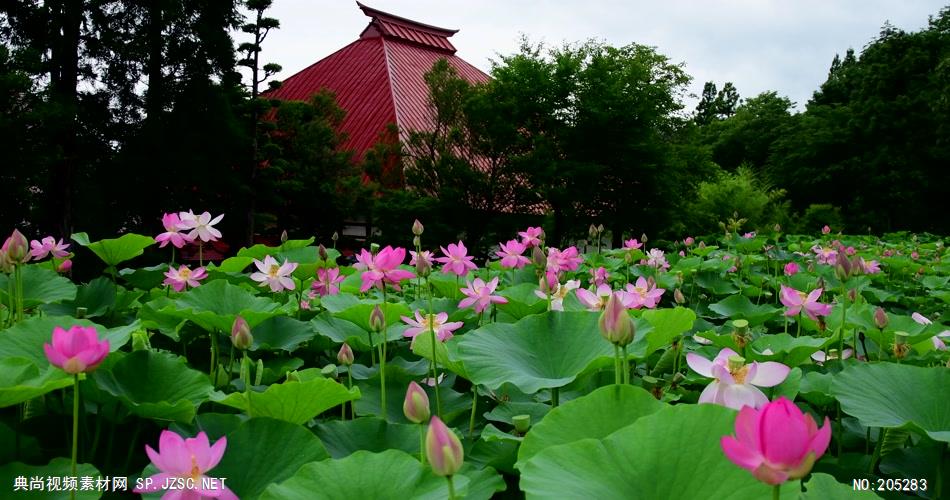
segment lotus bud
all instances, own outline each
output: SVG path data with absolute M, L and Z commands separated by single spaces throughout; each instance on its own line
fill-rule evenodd
M 331 239 L 334 243 L 338 241 L 339 240 L 339 236 L 338 232 L 334 232 L 331 237 Z
M 705 249 L 706 247 L 705 242 L 703 241 L 701 241 L 698 246 L 699 249 Z
M 320 259 L 321 260 L 325 262 L 329 260 L 329 257 L 325 246 L 321 244 L 318 247 L 318 255 Z
M 73 264 L 71 260 L 72 259 L 65 259 L 64 261 L 60 263 L 57 267 L 57 271 L 60 273 L 67 273 L 71 271 L 72 265 Z
M 538 236 L 539 242 L 538 246 L 542 246 L 544 243 L 546 237 L 546 233 L 544 232 L 543 228 L 540 229 L 540 233 Z
M 379 333 L 386 329 L 386 319 L 384 314 L 382 310 L 378 304 L 374 306 L 374 307 L 370 314 L 369 319 L 369 325 L 372 332 Z
M 781 225 L 776 223 L 773 227 L 773 231 L 777 233 L 781 232 Z
M 231 341 L 234 347 L 240 350 L 247 350 L 253 343 L 253 337 L 248 323 L 242 316 L 237 315 L 233 323 L 231 333 Z
M 611 294 L 600 317 L 599 322 L 600 330 L 603 337 L 611 343 L 618 346 L 625 346 L 629 344 L 633 341 L 635 333 L 635 329 L 633 321 L 627 312 L 626 307 L 622 302 L 620 293 L 616 292 Z
M 843 250 L 839 249 L 836 256 L 835 273 L 838 278 L 845 281 L 851 274 L 851 263 Z
M 676 303 L 681 305 L 685 303 L 686 299 L 681 290 L 677 288 L 677 289 L 674 290 L 674 299 Z
M 851 303 L 855 303 L 858 297 L 856 289 L 848 289 L 847 296 Z
M 464 452 L 459 438 L 437 416 L 433 416 L 430 422 L 426 437 L 426 456 L 435 475 L 442 476 L 451 476 L 458 472 L 464 462 Z
M 420 236 L 423 234 L 424 228 L 424 227 L 421 222 L 417 219 L 415 219 L 411 229 L 413 234 L 416 236 Z
M 339 350 L 337 354 L 337 359 L 339 364 L 347 366 L 351 366 L 354 361 L 354 354 L 352 350 L 348 344 L 344 342 Z
M 648 238 L 646 234 L 644 233 L 642 233 L 641 238 L 641 243 L 645 244 L 648 242 Z
M 882 330 L 887 327 L 889 320 L 887 315 L 883 308 L 877 307 L 875 311 L 873 316 L 875 325 Z
M 589 236 L 592 240 L 596 238 L 598 234 L 597 229 L 595 225 L 591 224 L 589 227 Z
M 370 246 L 370 252 L 374 255 L 376 255 L 379 251 L 381 247 L 379 243 L 371 243 Z
M 414 236 L 412 242 L 413 240 L 413 246 L 415 246 L 417 248 L 421 247 L 421 238 L 418 236 Z
M 512 422 L 514 426 L 515 430 L 517 434 L 522 435 L 526 434 L 530 428 L 531 424 L 531 416 L 526 414 L 516 415 L 512 417 Z
M 416 259 L 416 269 L 417 275 L 424 278 L 428 276 L 431 272 L 431 265 L 428 259 L 422 258 L 421 257 Z
M 547 263 L 547 258 L 544 253 L 540 246 L 535 246 L 532 251 L 532 261 L 535 266 L 540 267 L 545 267 Z
M 282 244 L 287 242 L 289 238 L 288 233 L 286 230 L 283 230 L 280 237 L 280 240 Z
M 256 364 L 255 379 L 254 385 L 258 386 L 262 384 L 263 380 L 264 368 L 263 359 L 258 359 Z
M 598 224 L 597 229 L 598 233 L 601 234 L 605 231 L 605 228 L 603 224 Z
M 822 231 L 821 229 L 822 234 L 826 235 L 830 233 L 831 231 L 831 230 L 830 226 L 826 225 L 824 227 L 823 225 Z
M 691 237 L 686 237 L 683 242 L 685 246 L 690 247 L 688 246 L 692 246 L 695 242 L 694 238 L 690 236 Z
M 15 266 L 26 263 L 30 259 L 29 248 L 29 244 L 25 236 L 15 228 L 12 233 L 6 240 L 2 246 L 2 250 L 8 263 Z
M 419 425 L 430 418 L 430 407 L 428 397 L 426 393 L 415 381 L 411 381 L 407 389 L 404 401 L 403 408 L 404 414 L 408 420 Z
M 550 272 L 546 272 L 540 279 L 539 285 L 541 292 L 547 295 L 552 294 L 556 291 L 559 285 L 557 277 L 554 273 Z

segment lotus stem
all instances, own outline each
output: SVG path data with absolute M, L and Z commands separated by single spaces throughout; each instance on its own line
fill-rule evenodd
M 773 485 L 772 492 L 772 499 L 775 500 L 779 500 L 780 496 L 781 484 L 776 484 L 778 485 Z
M 347 370 L 347 385 L 349 390 L 352 390 L 352 367 L 348 365 Z M 355 405 L 351 400 L 349 404 L 350 408 L 351 419 L 355 419 Z M 344 401 L 344 411 L 346 404 Z
M 551 398 L 552 408 L 554 408 L 558 407 L 559 403 L 559 388 L 554 386 L 551 390 Z
M 620 350 L 619 346 L 615 344 L 615 355 L 614 359 L 615 377 L 615 385 L 621 385 L 621 374 L 622 368 L 620 360 Z
M 388 413 L 386 403 L 386 343 L 385 337 L 379 348 L 380 354 L 380 375 L 381 397 L 381 410 L 384 420 L 388 420 Z M 386 335 L 384 331 L 382 335 Z
M 79 375 L 77 372 L 74 376 L 74 394 L 73 407 L 72 438 L 71 461 L 71 475 L 76 478 L 77 475 L 77 462 L 78 440 L 79 405 L 80 396 L 79 389 Z M 75 489 L 70 489 L 70 499 L 75 500 Z
M 621 348 L 622 354 L 623 382 L 626 385 L 630 383 L 630 372 L 629 359 L 627 355 L 627 348 L 628 347 L 624 346 Z
M 848 304 L 847 291 L 843 289 L 843 311 L 842 318 L 839 331 L 839 348 L 838 353 L 839 359 L 843 361 L 844 343 L 846 316 L 848 308 Z M 854 347 L 856 353 L 857 351 L 857 343 L 855 341 Z
M 472 399 L 472 404 L 470 416 L 470 423 L 469 432 L 470 436 L 474 441 L 474 430 L 475 420 L 477 405 L 477 386 L 473 384 L 472 389 L 473 394 Z
M 426 464 L 425 453 L 425 441 L 426 431 L 424 423 L 419 423 L 420 435 L 420 449 L 419 454 L 420 462 L 423 466 Z
M 452 474 L 448 476 L 446 476 L 448 482 L 449 496 L 449 500 L 455 500 L 456 496 Z

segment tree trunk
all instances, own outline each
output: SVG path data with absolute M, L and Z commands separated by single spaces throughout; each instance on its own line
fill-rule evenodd
M 49 180 L 49 189 L 50 211 L 48 215 L 49 227 L 54 233 L 67 238 L 72 232 L 77 155 L 78 156 L 77 122 L 80 30 L 85 4 L 83 0 L 47 1 L 50 12 L 52 37 L 51 66 L 50 75 L 51 99 L 58 104 L 60 115 L 57 126 L 56 140 L 62 149 L 61 157 L 52 165 Z

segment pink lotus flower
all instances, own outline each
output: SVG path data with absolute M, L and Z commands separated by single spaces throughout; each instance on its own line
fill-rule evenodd
M 768 398 L 757 387 L 772 387 L 783 382 L 791 370 L 788 366 L 775 362 L 755 362 L 748 364 L 735 351 L 724 347 L 714 359 L 710 361 L 695 353 L 687 353 L 687 364 L 696 372 L 705 377 L 716 379 L 704 389 L 699 398 L 699 403 L 710 403 L 717 404 L 738 410 L 745 406 L 758 408 L 768 403 Z
M 830 304 L 824 304 L 817 302 L 823 291 L 820 287 L 807 294 L 803 293 L 792 288 L 782 285 L 780 293 L 780 301 L 788 308 L 785 313 L 786 316 L 794 316 L 800 314 L 803 310 L 812 320 L 817 321 L 817 316 L 827 316 L 831 313 L 832 307 Z
M 610 275 L 604 267 L 599 267 L 596 269 L 591 269 L 590 273 L 592 277 L 591 283 L 596 287 L 606 283 Z
M 375 256 L 363 248 L 357 258 L 357 263 L 354 268 L 365 271 L 361 274 L 362 283 L 360 291 L 365 292 L 374 286 L 382 290 L 387 282 L 392 285 L 394 289 L 400 290 L 399 281 L 414 277 L 413 273 L 398 268 L 405 258 L 406 250 L 400 247 L 385 246 Z
M 695 241 L 693 237 L 688 237 L 683 240 L 684 245 L 688 247 L 693 245 L 695 242 Z
M 928 325 L 932 324 L 932 321 L 918 312 L 914 312 L 911 316 L 914 321 L 919 324 L 924 325 Z
M 721 446 L 727 458 L 738 466 L 749 471 L 759 480 L 770 485 L 778 485 L 790 479 L 799 479 L 808 474 L 816 460 L 824 454 L 830 442 L 831 430 L 829 419 L 825 418 L 824 424 L 820 430 L 810 415 L 805 414 L 793 403 L 783 396 L 772 402 L 766 404 L 759 410 L 747 407 L 740 410 L 735 422 L 735 436 L 722 436 Z
M 531 262 L 529 258 L 522 255 L 526 249 L 525 245 L 517 240 L 513 239 L 504 244 L 499 243 L 500 251 L 496 251 L 496 255 L 501 258 L 500 265 L 505 268 L 515 268 L 520 269 Z
M 464 458 L 464 452 L 460 441 L 453 431 L 447 428 L 438 416 L 433 416 L 430 422 L 425 441 L 426 455 L 434 474 L 440 476 L 452 476 L 462 467 Z
M 64 243 L 62 239 L 57 241 L 52 235 L 42 238 L 42 242 L 35 240 L 30 241 L 31 250 L 30 254 L 34 260 L 41 260 L 50 254 L 57 258 L 62 258 L 69 255 L 68 249 L 70 245 Z
M 627 284 L 623 293 L 625 297 L 625 303 L 629 308 L 636 309 L 643 307 L 650 309 L 655 308 L 665 290 L 657 288 L 654 282 L 643 277 L 639 277 L 635 284 Z
M 570 271 L 576 271 L 583 260 L 580 256 L 576 247 L 572 246 L 562 251 L 549 246 L 546 266 L 547 270 L 556 273 Z
M 108 354 L 110 349 L 108 340 L 104 339 L 100 341 L 95 328 L 75 325 L 66 330 L 60 327 L 55 327 L 52 334 L 52 344 L 44 343 L 44 353 L 51 364 L 60 368 L 69 374 L 87 373 L 95 370 Z
M 499 279 L 496 277 L 486 283 L 482 279 L 477 278 L 472 282 L 467 282 L 467 287 L 461 289 L 462 293 L 467 296 L 458 305 L 459 308 L 464 308 L 474 304 L 474 308 L 475 312 L 480 313 L 489 307 L 490 304 L 504 304 L 508 302 L 506 298 L 496 295 L 492 295 L 497 287 Z
M 829 234 L 831 232 L 831 228 L 827 225 L 825 225 L 824 227 L 823 225 L 821 232 L 825 235 Z
M 253 261 L 258 271 L 250 275 L 251 279 L 260 283 L 259 286 L 269 286 L 273 292 L 280 292 L 286 289 L 291 290 L 295 290 L 295 283 L 290 277 L 291 273 L 297 268 L 298 264 L 289 262 L 286 259 L 281 266 L 272 256 L 267 255 L 263 262 L 255 259 Z
M 154 238 L 156 242 L 160 243 L 159 247 L 163 248 L 169 243 L 178 248 L 182 248 L 185 244 L 193 242 L 194 238 L 187 233 L 182 233 L 182 222 L 177 213 L 165 213 L 162 218 L 162 223 L 166 231 L 160 234 Z
M 415 312 L 415 319 L 401 315 L 401 319 L 411 326 L 403 332 L 403 337 L 413 338 L 413 344 L 417 336 L 421 333 L 426 333 L 430 331 L 430 327 L 434 331 L 439 341 L 444 342 L 453 337 L 453 332 L 463 326 L 464 322 L 447 322 L 448 316 L 447 312 L 442 312 L 435 314 L 427 314 L 424 318 L 418 309 Z
M 321 296 L 336 295 L 340 292 L 339 284 L 345 279 L 345 276 L 341 275 L 338 268 L 319 268 L 317 272 L 316 280 L 311 285 L 311 289 Z
M 640 262 L 642 263 L 651 266 L 659 270 L 667 270 L 670 266 L 665 257 L 665 253 L 661 249 L 654 248 L 649 251 L 647 255 L 648 258 Z
M 639 249 L 643 247 L 643 243 L 640 242 L 635 238 L 627 240 L 624 241 L 623 248 L 627 250 Z
M 563 301 L 571 291 L 580 288 L 580 280 L 570 280 L 561 285 L 554 274 L 550 272 L 546 274 L 546 279 L 541 280 L 550 288 L 548 290 L 551 296 L 551 305 L 550 310 L 563 311 Z M 547 299 L 548 295 L 543 290 L 534 290 L 537 297 Z M 550 281 L 553 276 L 553 283 Z
M 528 227 L 526 231 L 520 232 L 518 234 L 522 239 L 521 243 L 527 248 L 531 248 L 540 245 L 540 239 L 543 235 L 543 231 L 541 227 Z
M 444 247 L 440 247 L 444 257 L 435 258 L 437 262 L 444 264 L 442 268 L 442 273 L 447 274 L 452 273 L 458 276 L 465 276 L 469 270 L 474 270 L 478 267 L 472 262 L 473 257 L 467 255 L 467 250 L 462 241 L 457 244 L 449 244 L 447 249 Z
M 609 285 L 605 284 L 601 284 L 596 287 L 596 292 L 593 292 L 587 289 L 579 288 L 575 292 L 578 299 L 589 311 L 598 312 L 603 309 L 612 293 L 613 293 Z M 628 304 L 624 303 L 625 307 Z
M 66 259 L 60 263 L 57 267 L 57 271 L 61 273 L 65 273 L 69 272 L 72 268 L 72 263 L 71 259 Z
M 206 268 L 202 267 L 197 268 L 193 271 L 183 264 L 176 270 L 172 268 L 165 272 L 166 279 L 163 282 L 163 284 L 172 286 L 176 292 L 180 292 L 188 287 L 196 287 L 200 285 L 199 281 L 207 278 Z
M 881 271 L 879 262 L 876 260 L 866 261 L 862 258 L 858 256 L 859 264 L 863 270 L 864 274 L 875 274 Z
M 187 237 L 193 241 L 199 238 L 202 242 L 217 241 L 223 235 L 213 226 L 223 220 L 224 214 L 218 216 L 213 218 L 209 212 L 204 212 L 196 216 L 190 209 L 189 212 L 181 212 L 178 214 L 180 221 L 178 228 L 180 230 L 189 230 Z
M 749 239 L 755 238 L 756 234 L 757 233 L 753 231 L 751 232 L 747 232 L 742 235 L 742 238 Z
M 239 499 L 224 483 L 205 474 L 218 465 L 224 454 L 228 440 L 223 436 L 212 447 L 205 432 L 199 432 L 196 437 L 184 439 L 176 433 L 165 429 L 160 435 L 158 453 L 146 444 L 146 452 L 152 463 L 160 472 L 147 478 L 143 488 L 135 488 L 134 493 L 149 493 L 162 490 L 165 484 L 174 484 L 178 489 L 168 489 L 162 500 L 199 500 L 203 498 L 214 498 L 226 500 Z
M 833 247 L 823 247 L 819 245 L 815 245 L 810 249 L 816 254 L 818 262 L 822 264 L 833 265 L 836 263 L 837 257 L 837 250 Z
M 853 356 L 854 352 L 852 349 L 848 348 L 843 350 L 843 356 L 839 356 L 837 350 L 829 350 L 828 352 L 822 351 L 818 351 L 812 354 L 811 357 L 816 363 L 821 364 L 829 360 L 842 359 L 847 359 Z
M 798 273 L 800 269 L 797 263 L 793 262 L 788 262 L 784 267 L 784 274 L 787 276 L 792 276 Z
M 946 330 L 930 338 L 933 344 L 935 349 L 940 350 L 947 350 L 947 345 L 944 339 L 948 342 L 950 342 L 950 330 Z

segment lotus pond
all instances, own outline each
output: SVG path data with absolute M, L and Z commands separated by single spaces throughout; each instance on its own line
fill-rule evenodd
M 950 351 L 946 313 L 950 297 L 950 264 L 942 238 L 927 235 L 854 236 L 822 231 L 813 235 L 732 233 L 653 246 L 644 236 L 615 249 L 546 246 L 541 228 L 528 228 L 474 260 L 464 242 L 427 242 L 422 224 L 413 224 L 414 248 L 367 245 L 350 265 L 330 241 L 284 239 L 278 246 L 254 245 L 208 263 L 209 247 L 222 236 L 210 214 L 183 212 L 164 216 L 165 231 L 155 236 L 132 234 L 96 241 L 79 232 L 66 241 L 12 233 L 0 251 L 0 479 L 3 498 L 260 498 L 273 499 L 470 498 L 806 499 L 940 497 L 950 496 Z

